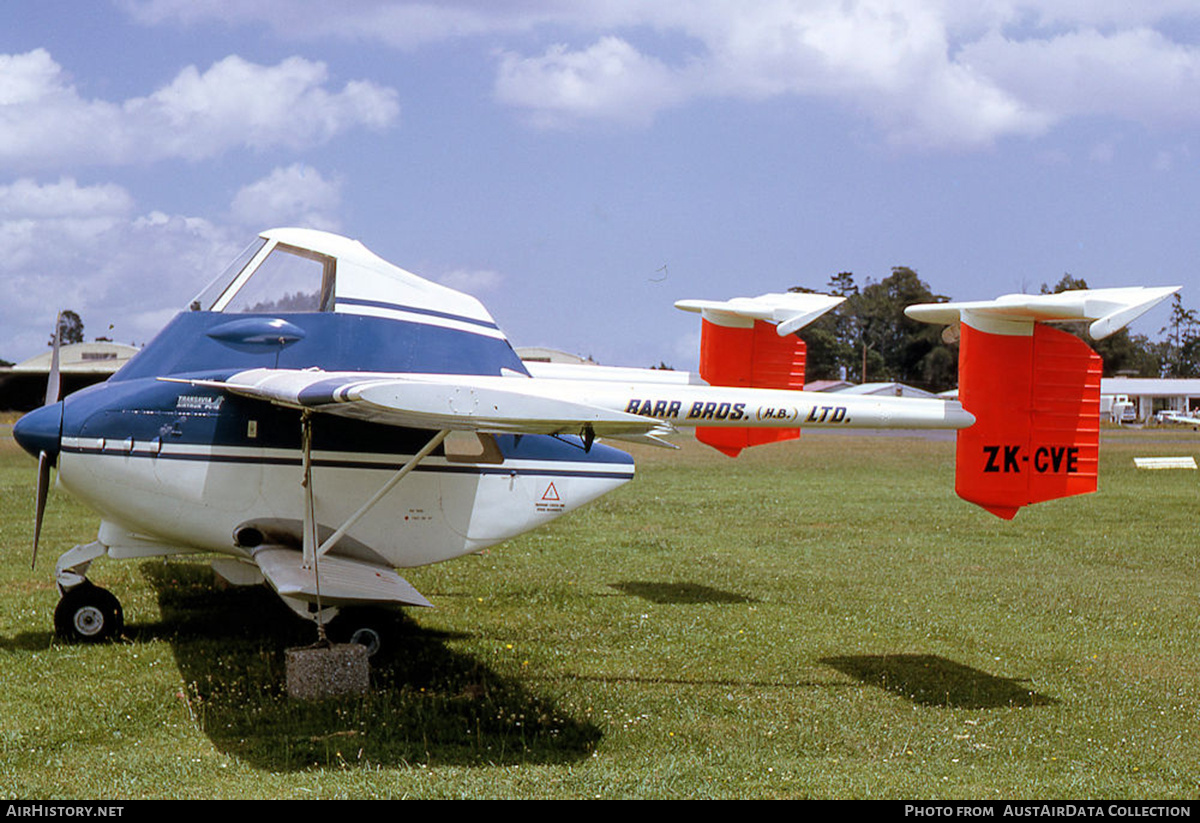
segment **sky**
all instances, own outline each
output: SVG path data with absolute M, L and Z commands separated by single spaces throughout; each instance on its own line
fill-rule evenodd
M 60 308 L 80 314 L 87 336 L 143 345 L 261 230 L 284 225 L 325 229 L 354 237 L 392 263 L 480 298 L 516 346 L 549 345 L 612 365 L 696 367 L 697 317 L 672 308 L 678 298 L 724 299 L 826 285 L 836 272 L 851 271 L 860 284 L 885 279 L 897 265 L 912 267 L 935 293 L 964 301 L 1039 289 L 1069 273 L 1093 286 L 1181 285 L 1184 304 L 1196 307 L 1200 248 L 1200 5 L 1193 0 L 977 0 L 593 0 L 441 0 L 437 3 L 372 0 L 5 0 L 0 11 L 0 357 L 14 362 L 44 351 Z M 1156 338 L 1169 317 L 1164 306 L 1134 324 L 1133 330 Z

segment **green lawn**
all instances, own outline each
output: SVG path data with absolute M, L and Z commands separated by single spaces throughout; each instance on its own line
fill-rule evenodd
M 306 705 L 283 695 L 283 648 L 311 641 L 311 633 L 265 589 L 220 590 L 204 563 L 98 560 L 90 574 L 123 599 L 128 627 L 124 641 L 101 647 L 65 646 L 52 639 L 53 561 L 66 547 L 93 539 L 97 518 L 58 493 L 51 500 L 38 570 L 29 571 L 34 462 L 16 449 L 4 426 L 0 440 L 0 796 L 13 798 L 486 797 L 1194 798 L 1200 794 L 1200 591 L 1196 471 L 1135 471 L 1134 455 L 1196 455 L 1200 436 L 1190 432 L 1108 432 L 1105 437 L 1100 494 L 1034 506 L 1006 523 L 954 498 L 952 441 L 806 433 L 799 443 L 755 449 L 733 461 L 687 440 L 681 452 L 637 449 L 639 476 L 623 489 L 543 529 L 481 555 L 405 574 L 438 607 L 397 616 L 388 650 L 375 658 L 370 697 Z

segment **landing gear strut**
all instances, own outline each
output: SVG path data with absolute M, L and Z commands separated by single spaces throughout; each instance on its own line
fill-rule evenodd
M 55 611 L 54 620 L 56 634 L 62 639 L 75 642 L 99 643 L 119 636 L 124 626 L 123 611 L 118 599 L 108 591 L 86 581 L 64 592 Z

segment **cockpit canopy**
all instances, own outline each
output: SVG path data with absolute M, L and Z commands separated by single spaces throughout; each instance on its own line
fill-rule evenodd
M 254 368 L 303 369 L 391 373 L 496 375 L 528 374 L 504 334 L 481 303 L 474 297 L 422 278 L 379 258 L 358 241 L 321 231 L 279 227 L 262 233 L 228 268 L 111 379 L 110 383 L 172 375 L 219 374 Z
M 321 231 L 280 227 L 263 233 L 190 303 L 191 311 L 267 315 L 331 312 L 389 318 L 454 329 L 500 338 L 504 337 L 485 308 L 474 297 L 423 279 L 378 257 L 357 241 Z

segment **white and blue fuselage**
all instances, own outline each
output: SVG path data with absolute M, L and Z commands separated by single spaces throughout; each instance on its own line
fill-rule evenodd
M 255 547 L 246 534 L 298 546 L 303 518 L 300 410 L 162 378 L 218 380 L 255 367 L 347 369 L 395 372 L 457 369 L 464 374 L 496 374 L 524 369 L 505 339 L 396 318 L 331 313 L 238 316 L 243 334 L 230 340 L 228 315 L 199 311 L 182 313 L 112 379 L 24 418 L 18 436 L 27 441 L 35 429 L 55 430 L 55 418 L 61 416 L 58 484 L 104 516 L 103 538 L 120 543 L 122 533 L 133 537 L 128 552 L 148 543 L 199 551 L 249 555 Z M 597 444 L 586 450 L 578 436 L 466 434 L 439 447 L 358 522 L 331 552 L 390 567 L 412 567 L 458 557 L 532 529 L 623 484 L 633 477 L 633 460 L 623 452 Z M 312 461 L 314 504 L 319 533 L 336 529 L 436 433 L 322 414 L 313 424 Z M 255 333 L 284 322 L 293 340 Z

